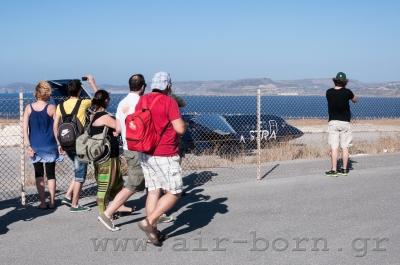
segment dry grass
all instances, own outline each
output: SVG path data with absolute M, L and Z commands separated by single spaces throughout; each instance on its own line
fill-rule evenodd
M 215 149 L 195 156 L 189 155 L 182 161 L 182 168 L 185 170 L 195 170 L 219 167 L 230 167 L 240 165 L 255 164 L 259 161 L 255 150 L 238 150 L 226 152 L 222 152 L 220 147 L 215 147 Z M 261 150 L 261 163 L 301 159 L 318 158 L 326 158 L 330 157 L 330 149 L 326 141 L 322 144 L 295 144 L 290 142 L 277 143 L 269 145 Z M 386 136 L 382 135 L 376 140 L 355 141 L 352 147 L 350 147 L 350 155 L 390 153 L 400 152 L 400 133 L 397 133 L 392 136 Z M 370 124 L 384 126 L 400 126 L 400 119 L 367 119 L 365 120 L 352 120 L 352 124 Z M 296 127 L 301 126 L 327 126 L 327 120 L 321 119 L 298 119 L 294 120 L 287 120 L 288 123 Z M 59 163 L 56 168 L 56 176 L 70 176 L 73 171 L 72 165 L 68 166 L 64 165 L 66 163 Z M 27 186 L 35 185 L 35 181 L 33 172 L 33 168 L 28 162 L 26 165 L 27 172 L 25 182 Z M 128 167 L 125 159 L 122 154 L 120 157 L 122 172 L 125 177 L 128 173 Z M 19 123 L 18 119 L 0 119 L 0 126 Z M 89 166 L 87 178 L 89 180 L 94 179 L 93 167 Z
M 243 150 L 239 150 L 238 152 L 232 152 L 224 154 L 220 154 L 220 148 L 216 147 L 213 151 L 206 152 L 194 157 L 192 156 L 184 159 L 182 165 L 183 170 L 196 170 L 219 167 L 229 167 L 247 164 L 254 164 L 258 163 L 258 158 L 256 153 Z M 327 144 L 321 145 L 309 145 L 293 144 L 289 142 L 283 142 L 261 149 L 261 163 L 280 161 L 284 161 L 300 159 L 323 158 L 330 158 L 330 148 Z M 363 141 L 355 142 L 349 149 L 350 155 L 365 154 L 395 153 L 400 151 L 400 134 L 396 134 L 398 135 L 381 137 L 376 141 Z
M 19 124 L 20 120 L 18 119 L 6 119 L 0 118 L 0 129 L 2 129 L 6 127 L 8 125 Z
M 0 118 L 0 124 L 7 124 L 18 123 L 21 121 L 18 119 L 8 119 Z
M 382 137 L 377 141 L 363 141 L 357 142 L 350 147 L 349 150 L 350 154 L 354 155 L 359 154 L 372 154 L 387 153 L 391 153 L 400 152 L 400 134 L 395 135 L 397 136 L 386 136 Z
M 400 126 L 400 120 L 399 118 L 395 119 L 381 118 L 383 119 L 365 119 L 361 120 L 355 119 L 351 120 L 352 125 L 353 124 L 366 124 L 381 125 Z M 309 118 L 307 119 L 296 119 L 286 120 L 289 124 L 296 127 L 299 126 L 312 126 L 327 125 L 329 120 L 316 118 L 315 119 Z

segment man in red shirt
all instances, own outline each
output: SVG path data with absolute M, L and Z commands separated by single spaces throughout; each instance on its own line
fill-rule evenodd
M 151 86 L 152 92 L 146 95 L 142 96 L 136 106 L 135 111 L 142 109 L 143 98 L 146 98 L 147 104 L 150 105 L 155 97 L 161 96 L 152 108 L 152 117 L 157 133 L 161 133 L 166 126 L 166 128 L 156 149 L 147 153 L 139 153 L 139 158 L 143 171 L 148 194 L 146 202 L 146 218 L 138 223 L 139 227 L 148 235 L 148 241 L 156 245 L 168 237 L 157 230 L 157 219 L 163 214 L 173 207 L 181 196 L 182 192 L 182 181 L 181 168 L 179 162 L 178 150 L 179 136 L 183 134 L 186 130 L 186 124 L 181 117 L 178 105 L 174 99 L 170 96 L 172 85 L 170 75 L 165 72 L 158 72 L 153 77 Z M 166 194 L 160 198 L 162 188 Z

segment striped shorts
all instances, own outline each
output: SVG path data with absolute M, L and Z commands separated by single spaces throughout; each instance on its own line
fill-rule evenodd
M 155 156 L 149 155 L 142 153 L 138 153 L 140 162 L 143 170 L 145 181 L 146 186 L 149 191 L 159 189 L 169 190 L 173 194 L 178 194 L 182 192 L 182 185 L 183 187 L 182 179 L 181 168 L 179 164 L 180 159 L 178 155 L 167 157 Z

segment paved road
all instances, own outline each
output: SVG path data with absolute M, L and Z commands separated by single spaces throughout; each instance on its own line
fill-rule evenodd
M 82 202 L 93 207 L 91 212 L 70 214 L 65 206 L 60 206 L 55 210 L 39 211 L 31 207 L 19 208 L 4 206 L 0 208 L 0 259 L 2 264 L 179 264 L 187 263 L 194 264 L 400 264 L 400 234 L 399 215 L 400 184 L 398 180 L 400 168 L 397 162 L 380 167 L 371 157 L 369 162 L 371 167 L 352 170 L 348 177 L 330 178 L 312 170 L 307 173 L 307 164 L 297 163 L 293 165 L 300 168 L 298 175 L 279 175 L 275 177 L 268 175 L 261 181 L 249 181 L 220 185 L 188 186 L 188 195 L 180 200 L 177 206 L 170 213 L 178 219 L 173 223 L 159 225 L 159 229 L 171 236 L 160 248 L 148 244 L 145 250 L 135 250 L 132 242 L 138 243 L 144 236 L 136 223 L 144 217 L 144 194 L 135 194 L 127 205 L 137 205 L 138 211 L 130 216 L 123 216 L 115 222 L 123 229 L 118 232 L 109 232 L 96 220 L 97 206 L 91 198 Z M 113 248 L 113 243 L 128 241 L 125 250 Z M 100 239 L 105 243 L 107 238 L 109 243 L 99 246 Z

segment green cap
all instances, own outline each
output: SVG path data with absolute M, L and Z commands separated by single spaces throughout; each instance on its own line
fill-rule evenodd
M 340 80 L 347 81 L 346 74 L 342 72 L 340 72 L 335 76 L 337 77 L 333 79 L 335 80 Z

